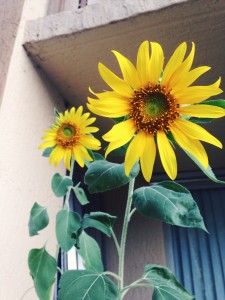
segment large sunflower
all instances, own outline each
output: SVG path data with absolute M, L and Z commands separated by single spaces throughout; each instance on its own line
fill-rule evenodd
M 56 123 L 52 125 L 51 129 L 45 131 L 46 135 L 42 138 L 44 141 L 39 147 L 39 149 L 54 147 L 54 148 L 50 155 L 50 164 L 53 163 L 56 167 L 62 159 L 64 159 L 64 163 L 67 169 L 70 170 L 70 162 L 72 156 L 82 168 L 84 165 L 84 160 L 92 161 L 92 159 L 87 150 L 87 149 L 96 150 L 100 150 L 100 142 L 90 134 L 99 130 L 97 127 L 90 127 L 89 125 L 93 123 L 96 118 L 89 118 L 90 113 L 86 113 L 82 114 L 83 110 L 81 105 L 77 110 L 73 107 L 70 111 L 66 110 L 64 114 L 60 113 L 58 117 L 56 117 Z
M 175 51 L 164 68 L 164 52 L 158 43 L 145 41 L 140 46 L 138 51 L 136 67 L 125 57 L 117 51 L 113 51 L 118 61 L 123 76 L 123 80 L 117 76 L 104 65 L 99 62 L 99 72 L 104 81 L 111 87 L 112 91 L 94 94 L 98 99 L 88 98 L 88 109 L 98 115 L 111 118 L 125 117 L 123 121 L 113 126 L 111 130 L 102 137 L 110 143 L 105 155 L 131 141 L 125 155 L 125 171 L 128 176 L 136 161 L 140 158 L 141 167 L 144 178 L 149 181 L 151 177 L 155 159 L 157 145 L 162 164 L 166 172 L 171 179 L 175 179 L 177 172 L 177 164 L 175 154 L 168 135 L 172 135 L 178 144 L 193 155 L 207 168 L 208 160 L 207 154 L 200 141 L 208 142 L 222 149 L 222 143 L 200 126 L 188 120 L 190 116 L 201 118 L 217 118 L 225 115 L 225 110 L 217 106 L 197 104 L 214 95 L 219 94 L 223 91 L 219 88 L 220 79 L 211 85 L 205 86 L 191 86 L 198 77 L 210 69 L 206 65 L 191 70 L 195 49 L 194 42 L 190 53 L 185 59 L 188 44 L 182 43 Z M 149 52 L 149 45 L 151 45 L 151 56 Z

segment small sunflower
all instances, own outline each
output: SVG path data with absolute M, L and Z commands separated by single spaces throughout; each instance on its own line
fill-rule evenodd
M 106 152 L 106 156 L 113 150 L 122 146 L 131 141 L 125 154 L 125 172 L 128 176 L 136 161 L 140 158 L 141 169 L 145 180 L 150 181 L 155 160 L 157 146 L 163 167 L 170 178 L 175 180 L 177 173 L 177 166 L 176 157 L 171 143 L 168 134 L 172 135 L 178 144 L 193 155 L 206 167 L 208 166 L 208 156 L 200 141 L 208 142 L 222 149 L 222 143 L 200 126 L 190 121 L 190 117 L 205 118 L 218 118 L 225 115 L 225 109 L 215 106 L 198 104 L 210 97 L 221 93 L 220 84 L 220 78 L 213 84 L 206 86 L 191 86 L 197 78 L 211 68 L 207 66 L 202 66 L 191 70 L 195 52 L 195 46 L 192 42 L 192 49 L 185 59 L 187 44 L 183 43 L 178 46 L 164 68 L 164 56 L 162 48 L 158 43 L 145 41 L 139 47 L 137 58 L 136 67 L 125 57 L 117 51 L 113 51 L 118 61 L 124 79 L 121 79 L 100 62 L 99 71 L 102 78 L 113 90 L 100 93 L 93 93 L 98 99 L 88 98 L 88 109 L 98 115 L 110 118 L 117 118 L 124 117 L 124 121 L 117 124 L 107 133 L 102 138 L 110 143 Z M 151 45 L 151 56 L 149 50 L 149 45 Z
M 70 165 L 71 157 L 73 157 L 82 168 L 84 165 L 84 160 L 91 161 L 93 160 L 86 149 L 96 150 L 100 150 L 100 142 L 90 134 L 99 130 L 97 127 L 90 127 L 89 125 L 93 123 L 97 118 L 89 118 L 90 113 L 86 113 L 82 114 L 83 110 L 82 105 L 76 110 L 74 107 L 69 110 L 71 111 L 66 110 L 64 114 L 60 113 L 58 117 L 56 117 L 56 122 L 51 129 L 45 131 L 46 135 L 42 138 L 44 141 L 39 147 L 39 149 L 54 147 L 54 148 L 50 155 L 50 164 L 54 163 L 55 168 L 59 164 L 62 159 L 64 159 L 64 163 L 67 169 L 70 170 Z

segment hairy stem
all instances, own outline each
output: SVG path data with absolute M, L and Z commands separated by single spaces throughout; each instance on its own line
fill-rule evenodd
M 71 189 L 71 187 L 69 187 L 67 192 L 66 195 L 64 203 L 64 208 L 67 208 L 68 212 L 69 210 L 69 200 Z M 71 158 L 71 162 L 69 176 L 72 180 L 74 168 L 75 162 L 73 158 Z
M 128 193 L 127 202 L 124 219 L 123 227 L 122 231 L 120 247 L 119 256 L 119 275 L 120 281 L 118 285 L 119 287 L 119 289 L 121 292 L 124 286 L 124 272 L 125 254 L 126 242 L 128 227 L 129 222 L 130 218 L 130 213 L 132 205 L 132 198 L 134 187 L 134 185 L 135 179 L 131 179 L 130 183 L 129 181 L 129 186 Z M 121 295 L 119 299 L 121 300 L 123 299 L 123 295 Z

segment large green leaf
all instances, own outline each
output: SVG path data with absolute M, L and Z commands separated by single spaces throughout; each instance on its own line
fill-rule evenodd
M 50 300 L 51 288 L 55 280 L 55 275 L 57 271 L 57 264 L 55 259 L 46 251 L 44 247 L 40 249 L 34 249 L 30 250 L 28 258 L 28 263 L 30 271 L 30 273 L 33 279 L 36 292 L 40 300 Z
M 195 163 L 203 172 L 207 177 L 216 183 L 223 184 L 225 184 L 225 181 L 222 181 L 216 178 L 216 177 L 210 166 L 207 167 L 209 168 L 205 168 L 192 154 L 187 151 L 183 149 L 184 151 Z
M 30 217 L 28 226 L 29 228 L 29 235 L 31 236 L 38 235 L 38 231 L 43 229 L 48 225 L 49 221 L 49 219 L 46 207 L 44 207 L 40 206 L 37 202 L 35 202 L 30 212 Z
M 158 265 L 146 265 L 143 279 L 148 281 L 154 286 L 154 290 L 152 300 L 188 300 L 193 299 L 193 296 L 187 292 L 185 288 L 178 282 L 173 274 L 168 268 Z
M 65 210 L 60 210 L 62 211 L 59 211 L 56 217 L 56 234 L 59 245 L 65 252 L 69 251 L 76 242 L 76 239 L 72 237 L 72 233 L 77 233 L 81 226 L 81 220 L 79 214 L 78 214 L 74 212 Z
M 80 188 L 79 185 L 81 183 L 77 184 L 74 188 L 73 186 L 72 189 L 74 192 L 78 201 L 79 201 L 81 205 L 85 205 L 89 203 L 89 202 L 86 195 L 84 190 L 82 189 L 84 188 Z
M 90 214 L 86 214 L 83 219 L 83 226 L 82 224 L 83 229 L 85 229 L 89 227 L 92 227 L 97 229 L 101 231 L 110 237 L 111 235 L 111 230 L 114 224 L 117 219 L 117 217 L 111 215 L 103 212 L 91 212 Z
M 133 197 L 135 208 L 136 206 L 137 211 L 143 215 L 157 219 L 165 222 L 171 224 L 186 227 L 193 227 L 200 228 L 206 230 L 203 219 L 199 211 L 198 207 L 191 194 L 187 189 L 180 185 L 174 182 L 170 181 L 164 181 L 166 182 L 159 183 L 152 186 L 142 187 L 134 191 Z
M 90 271 L 99 272 L 99 273 L 103 272 L 104 267 L 102 262 L 101 253 L 98 243 L 84 231 L 83 231 L 79 238 L 79 249 L 77 249 L 78 253 L 79 253 L 83 260 L 83 263 L 86 269 Z
M 86 270 L 72 270 L 64 273 L 60 279 L 59 288 L 60 288 L 59 295 L 59 300 L 98 300 L 115 300 L 119 297 L 119 292 L 117 288 L 113 282 L 105 275 Z
M 57 173 L 53 176 L 52 181 L 52 189 L 56 197 L 60 197 L 64 196 L 67 192 L 69 187 L 73 185 L 73 181 L 72 180 L 69 176 L 65 176 L 63 177 L 58 173 Z
M 130 173 L 129 177 L 125 176 L 124 164 L 118 164 L 109 162 L 105 160 L 98 160 L 91 163 L 85 175 L 84 180 L 87 185 L 90 192 L 91 193 L 103 192 L 109 190 L 119 187 L 126 184 L 133 178 L 137 176 L 139 172 L 139 165 L 140 164 L 136 163 Z

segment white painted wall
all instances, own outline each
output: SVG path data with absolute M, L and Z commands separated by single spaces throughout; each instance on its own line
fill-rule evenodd
M 45 78 L 43 74 L 33 66 L 22 46 L 24 31 L 24 26 L 27 19 L 37 18 L 45 15 L 48 0 L 25 0 L 22 16 L 11 59 L 0 111 L 0 269 L 0 300 L 19 300 L 22 296 L 33 284 L 28 270 L 27 259 L 29 248 L 41 248 L 47 240 L 47 249 L 55 256 L 56 248 L 53 232 L 55 214 L 61 202 L 53 196 L 50 186 L 52 175 L 56 172 L 55 168 L 50 167 L 47 159 L 42 158 L 41 151 L 37 149 L 44 131 L 53 121 L 53 106 L 59 106 L 61 100 L 51 85 Z M 28 233 L 28 222 L 30 209 L 35 201 L 45 206 L 49 206 L 50 226 L 40 236 L 29 238 Z M 38 300 L 33 289 L 22 298 L 26 300 Z M 65 172 L 62 166 L 57 171 L 62 172 Z

